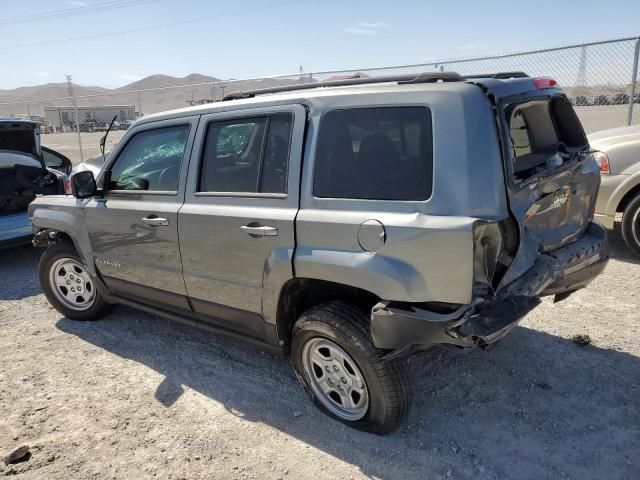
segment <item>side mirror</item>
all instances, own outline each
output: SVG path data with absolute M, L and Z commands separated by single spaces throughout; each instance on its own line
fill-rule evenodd
M 94 196 L 96 193 L 97 188 L 94 176 L 92 171 L 86 170 L 87 171 L 76 172 L 71 178 L 73 196 L 77 198 L 88 198 Z

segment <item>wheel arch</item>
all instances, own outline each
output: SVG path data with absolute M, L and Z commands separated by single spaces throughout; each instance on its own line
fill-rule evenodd
M 308 309 L 321 303 L 332 301 L 344 301 L 360 307 L 364 310 L 369 310 L 380 301 L 379 297 L 372 292 L 348 285 L 319 279 L 297 277 L 288 281 L 282 288 L 279 296 L 276 320 L 278 337 L 288 352 L 290 345 L 292 328 L 297 319 Z
M 627 192 L 624 195 L 619 201 L 615 211 L 619 213 L 623 212 L 632 200 L 638 196 L 640 196 L 640 179 L 638 179 L 639 183 L 634 186 Z
M 36 238 L 44 232 L 46 232 L 47 237 L 53 233 L 54 239 L 61 237 L 71 242 L 74 246 L 77 253 L 84 263 L 91 274 L 95 277 L 96 273 L 90 246 L 89 235 L 81 218 L 78 218 L 70 212 L 46 208 L 39 208 L 39 205 L 35 205 L 33 209 L 30 208 L 30 215 L 34 226 L 37 230 Z

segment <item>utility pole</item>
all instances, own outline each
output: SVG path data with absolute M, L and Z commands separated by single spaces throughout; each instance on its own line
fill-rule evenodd
M 142 116 L 142 112 L 141 99 L 140 91 L 137 92 L 138 96 L 138 100 L 139 112 L 140 116 Z
M 79 120 L 77 104 L 77 100 L 74 94 L 72 80 L 72 75 L 65 75 L 67 83 L 68 94 L 72 102 L 74 109 L 75 122 L 76 130 L 78 138 L 79 151 L 80 155 L 80 161 L 83 162 L 83 151 L 80 131 L 79 128 Z
M 224 98 L 224 94 L 226 86 L 223 84 L 221 85 L 220 86 L 220 87 L 222 91 L 222 98 Z
M 582 46 L 580 54 L 580 61 L 576 78 L 575 85 L 575 93 L 574 91 L 577 106 L 578 102 L 578 96 L 583 96 L 586 98 L 581 99 L 581 103 L 586 100 L 587 93 L 587 74 L 586 70 L 587 54 L 587 46 Z
M 631 82 L 631 87 L 630 91 L 628 112 L 627 121 L 627 125 L 632 125 L 633 116 L 634 102 L 636 94 L 636 87 L 638 71 L 638 65 L 640 54 L 640 38 L 637 38 L 635 46 L 633 68 Z

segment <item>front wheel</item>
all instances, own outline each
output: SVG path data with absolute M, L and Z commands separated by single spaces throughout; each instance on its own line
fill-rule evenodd
M 59 312 L 68 318 L 76 320 L 98 320 L 112 311 L 114 305 L 107 303 L 102 297 L 95 284 L 71 243 L 67 242 L 59 242 L 47 248 L 40 259 L 39 268 L 39 278 L 42 289 L 49 303 Z
M 622 225 L 621 228 L 623 237 L 629 249 L 637 255 L 640 256 L 640 194 L 628 204 L 623 213 Z
M 291 352 L 293 365 L 298 375 L 317 406 L 326 414 L 356 429 L 382 434 L 394 430 L 403 419 L 409 406 L 409 383 L 405 363 L 398 361 L 388 362 L 381 359 L 383 353 L 373 345 L 369 332 L 367 315 L 355 306 L 340 302 L 332 302 L 313 307 L 302 315 L 294 326 Z

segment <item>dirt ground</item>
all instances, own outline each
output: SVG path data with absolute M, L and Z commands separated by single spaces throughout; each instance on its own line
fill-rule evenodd
M 339 478 L 424 479 L 638 479 L 640 468 L 640 262 L 627 253 L 618 235 L 612 237 L 612 259 L 605 272 L 588 288 L 555 305 L 548 299 L 490 353 L 475 351 L 462 356 L 435 350 L 410 359 L 410 371 L 414 383 L 413 404 L 408 419 L 396 433 L 383 437 L 357 432 L 325 417 L 313 407 L 297 383 L 287 361 L 240 342 L 209 334 L 123 307 L 103 321 L 83 323 L 62 318 L 43 298 L 35 274 L 39 251 L 28 247 L 3 253 L 0 258 L 0 455 L 27 443 L 32 456 L 25 462 L 5 467 L 0 461 L 0 474 L 27 479 L 104 479 L 115 478 L 334 479 Z M 589 335 L 594 344 L 582 347 L 571 339 L 576 335 Z
M 67 133 L 41 134 L 41 141 L 42 145 L 46 146 L 64 155 L 70 159 L 73 165 L 80 163 L 80 152 L 77 133 L 73 132 Z M 83 156 L 84 160 L 101 154 L 99 144 L 104 132 L 90 132 L 92 133 L 81 132 L 81 136 Z M 124 130 L 110 132 L 107 137 L 106 148 L 107 151 L 111 150 L 124 134 Z

